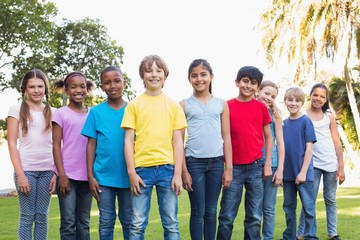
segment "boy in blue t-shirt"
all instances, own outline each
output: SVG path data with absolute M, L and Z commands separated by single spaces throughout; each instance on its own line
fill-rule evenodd
M 287 90 L 284 97 L 285 104 L 290 114 L 288 118 L 284 120 L 283 130 L 285 149 L 285 156 L 283 177 L 284 199 L 283 207 L 286 219 L 286 228 L 283 234 L 283 240 L 290 240 L 296 239 L 296 219 L 297 191 L 299 193 L 305 215 L 305 222 L 304 239 L 318 239 L 316 236 L 316 226 L 315 207 L 313 183 L 314 179 L 312 155 L 312 151 L 313 145 L 316 141 L 315 133 L 312 121 L 300 111 L 305 101 L 305 94 L 300 88 L 294 87 Z
M 124 140 L 125 132 L 120 126 L 127 103 L 123 100 L 122 95 L 125 85 L 125 81 L 119 68 L 112 66 L 108 66 L 100 73 L 101 89 L 107 94 L 107 101 L 91 108 L 83 128 L 81 134 L 88 137 L 86 156 L 89 187 L 98 204 L 99 212 L 99 233 L 100 239 L 113 239 L 116 217 L 118 214 L 122 229 L 124 239 L 129 239 L 129 233 L 131 225 L 131 217 L 133 214 L 131 200 L 131 195 L 129 179 L 126 166 L 124 151 Z M 118 207 L 115 204 L 117 197 Z M 119 211 L 116 215 L 116 207 Z

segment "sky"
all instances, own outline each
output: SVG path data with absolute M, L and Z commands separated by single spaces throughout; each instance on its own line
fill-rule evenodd
M 238 69 L 245 65 L 254 65 L 262 70 L 266 78 L 275 82 L 283 78 L 278 72 L 269 70 L 266 63 L 264 51 L 261 46 L 261 36 L 258 29 L 258 19 L 268 0 L 246 1 L 183 0 L 179 1 L 157 0 L 150 1 L 142 0 L 105 0 L 99 1 L 77 0 L 47 0 L 56 4 L 58 11 L 58 20 L 65 18 L 72 20 L 79 20 L 87 17 L 100 20 L 100 23 L 107 27 L 110 37 L 123 47 L 124 53 L 122 71 L 127 73 L 132 80 L 132 89 L 138 95 L 144 91 L 142 83 L 138 73 L 138 66 L 143 57 L 150 54 L 156 54 L 162 57 L 169 67 L 170 74 L 165 83 L 164 92 L 178 101 L 191 95 L 192 89 L 187 79 L 187 69 L 192 60 L 199 58 L 205 58 L 211 64 L 214 73 L 213 94 L 224 99 L 235 97 L 238 93 L 234 82 Z M 17 103 L 20 95 L 14 90 L 8 90 L 0 94 L 0 101 L 8 104 L 1 104 L 0 111 L 0 119 L 6 118 L 9 106 Z

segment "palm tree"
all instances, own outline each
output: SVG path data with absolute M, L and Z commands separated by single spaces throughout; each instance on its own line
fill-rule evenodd
M 261 19 L 262 27 L 265 33 L 263 39 L 263 44 L 266 50 L 267 58 L 272 65 L 277 59 L 286 54 L 287 62 L 292 64 L 291 74 L 296 84 L 313 84 L 306 79 L 314 79 L 313 81 L 317 82 L 317 70 L 322 60 L 327 59 L 333 63 L 339 62 L 342 67 L 342 72 L 346 85 L 347 94 L 355 124 L 357 136 L 360 137 L 360 119 L 353 88 L 352 89 L 351 78 L 349 70 L 349 59 L 354 54 L 359 60 L 360 54 L 360 4 L 358 0 L 300 0 L 296 1 L 286 0 L 273 0 L 271 5 L 263 14 Z

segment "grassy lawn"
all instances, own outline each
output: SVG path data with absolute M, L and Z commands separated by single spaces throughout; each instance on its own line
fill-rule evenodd
M 338 232 L 343 240 L 349 239 L 353 240 L 360 239 L 360 187 L 354 188 L 338 188 Z M 19 216 L 18 209 L 18 202 L 16 197 L 9 197 L 5 198 L 0 198 L 0 239 L 7 240 L 17 239 L 17 228 Z M 161 223 L 157 208 L 155 195 L 152 201 L 152 206 L 148 225 L 146 233 L 146 239 L 163 239 Z M 190 239 L 188 227 L 189 215 L 189 201 L 186 191 L 179 197 L 179 219 L 181 234 L 181 239 Z M 59 211 L 57 197 L 52 198 L 49 220 L 49 239 L 59 240 Z M 319 197 L 317 201 L 317 213 L 318 235 L 319 239 L 327 239 L 325 208 L 322 193 L 319 193 Z M 275 234 L 274 239 L 279 239 L 285 227 L 284 214 L 282 208 L 283 197 L 281 188 L 278 192 Z M 233 239 L 243 239 L 243 227 L 244 209 L 242 201 L 234 226 Z M 95 200 L 93 203 L 91 221 L 91 239 L 98 239 L 98 233 L 97 229 L 98 223 L 98 210 Z M 122 235 L 121 226 L 117 220 L 114 239 L 122 239 Z

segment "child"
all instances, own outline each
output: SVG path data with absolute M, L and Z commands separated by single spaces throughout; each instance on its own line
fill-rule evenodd
M 188 192 L 191 204 L 190 229 L 191 239 L 196 240 L 209 239 L 207 240 L 215 239 L 216 231 L 216 219 L 218 199 L 222 185 L 226 188 L 229 187 L 232 177 L 232 155 L 229 121 L 229 110 L 227 104 L 224 100 L 214 97 L 211 93 L 211 84 L 214 75 L 210 65 L 205 59 L 196 59 L 190 64 L 188 72 L 188 78 L 193 88 L 193 96 L 180 102 L 186 116 L 188 127 L 188 139 L 186 143 L 185 153 L 186 159 L 183 164 L 182 175 L 184 187 Z M 224 160 L 226 164 L 224 172 Z
M 297 192 L 299 192 L 300 197 L 305 214 L 305 222 L 304 239 L 317 239 L 316 235 L 315 214 L 315 205 L 313 188 L 314 174 L 313 170 L 312 153 L 313 143 L 317 142 L 313 125 L 310 119 L 300 111 L 306 98 L 303 92 L 300 88 L 294 87 L 288 89 L 284 96 L 285 104 L 290 114 L 288 118 L 284 120 L 283 128 L 285 148 L 285 156 L 283 178 L 283 191 L 284 197 L 283 208 L 285 213 L 286 223 L 286 228 L 283 234 L 283 240 L 290 240 L 296 239 L 296 218 Z
M 336 200 L 337 180 L 339 180 L 339 185 L 343 183 L 345 179 L 343 155 L 341 142 L 339 136 L 335 115 L 330 112 L 329 105 L 328 89 L 324 84 L 318 83 L 313 86 L 310 92 L 310 99 L 311 103 L 310 107 L 306 112 L 307 116 L 311 119 L 314 125 L 317 141 L 313 147 L 314 182 L 314 198 L 316 202 L 321 178 L 323 176 L 323 195 L 326 208 L 327 226 L 327 230 L 329 239 L 336 240 L 340 239 L 337 233 L 337 213 Z M 297 236 L 300 240 L 304 234 L 304 213 L 301 212 Z
M 271 162 L 273 175 L 269 178 L 264 181 L 263 210 L 263 217 L 262 234 L 264 240 L 273 239 L 274 234 L 275 220 L 275 211 L 277 191 L 278 186 L 282 186 L 283 177 L 284 155 L 285 154 L 284 147 L 282 123 L 282 119 L 279 110 L 276 106 L 274 102 L 278 94 L 278 87 L 274 82 L 270 81 L 263 81 L 260 86 L 259 91 L 257 95 L 257 99 L 267 105 L 270 115 L 272 119 L 272 123 L 270 123 L 270 128 L 273 140 L 273 146 L 271 156 Z M 265 152 L 263 158 L 265 160 Z
M 118 202 L 118 215 L 122 228 L 124 239 L 129 239 L 129 232 L 131 224 L 132 209 L 131 204 L 131 193 L 129 187 L 129 177 L 127 173 L 124 152 L 124 140 L 125 132 L 119 127 L 124 114 L 124 110 L 127 104 L 122 98 L 122 94 L 126 84 L 122 73 L 118 67 L 112 66 L 108 66 L 100 73 L 101 89 L 107 94 L 108 100 L 92 108 L 91 108 L 81 133 L 88 138 L 87 149 L 86 147 L 87 170 L 90 189 L 97 202 L 100 214 L 99 217 L 99 233 L 100 239 L 113 239 L 116 216 L 116 197 Z
M 233 168 L 233 179 L 229 188 L 223 190 L 219 220 L 217 239 L 231 239 L 233 224 L 236 217 L 241 200 L 243 187 L 246 189 L 245 200 L 244 239 L 261 239 L 260 234 L 262 212 L 263 196 L 263 179 L 272 175 L 271 168 L 272 137 L 270 127 L 271 119 L 267 108 L 265 104 L 254 99 L 254 95 L 261 83 L 263 78 L 263 74 L 258 68 L 251 66 L 245 66 L 239 69 L 236 79 L 236 85 L 239 89 L 239 95 L 235 98 L 228 101 L 230 116 L 230 128 L 232 148 Z M 265 139 L 265 150 L 266 154 L 265 167 L 262 161 L 263 154 L 262 149 L 264 145 L 264 137 Z
M 56 110 L 52 121 L 53 125 L 53 152 L 56 169 L 54 169 L 57 175 L 57 193 L 59 201 L 60 213 L 61 218 L 60 235 L 61 239 L 90 239 L 90 213 L 92 202 L 92 195 L 89 187 L 86 168 L 86 150 L 87 138 L 80 134 L 89 111 L 87 107 L 83 106 L 84 99 L 93 86 L 91 82 L 87 81 L 84 75 L 80 72 L 71 72 L 66 76 L 64 80 L 60 80 L 55 83 L 55 89 L 64 89 L 69 98 L 69 104 Z
M 160 215 L 164 232 L 164 239 L 180 239 L 177 215 L 178 207 L 178 196 L 182 190 L 181 168 L 183 159 L 183 137 L 186 126 L 186 120 L 181 106 L 163 93 L 162 88 L 169 73 L 167 66 L 163 60 L 158 55 L 149 55 L 142 60 L 139 67 L 139 72 L 145 86 L 145 93 L 130 102 L 126 109 L 123 121 L 121 127 L 125 129 L 125 152 L 127 167 L 129 175 L 132 194 L 132 201 L 134 213 L 132 220 L 132 227 L 130 233 L 130 240 L 135 239 L 144 239 L 145 235 L 145 231 L 148 221 L 153 186 L 156 186 Z
M 51 196 L 51 192 L 55 191 L 56 178 L 54 177 L 53 170 L 54 163 L 52 151 L 52 134 L 51 123 L 53 111 L 49 103 L 49 83 L 45 74 L 40 69 L 35 69 L 27 72 L 22 80 L 21 84 L 22 104 L 10 107 L 7 122 L 7 138 L 10 157 L 15 171 L 14 176 L 15 185 L 17 190 L 20 208 L 20 219 L 18 231 L 18 239 L 34 239 L 38 240 L 47 239 L 48 231 L 48 214 Z M 19 138 L 19 148 L 17 148 L 17 141 Z M 42 103 L 45 95 L 46 102 Z

